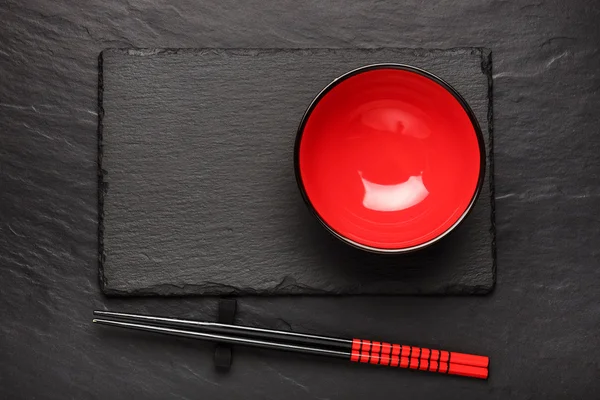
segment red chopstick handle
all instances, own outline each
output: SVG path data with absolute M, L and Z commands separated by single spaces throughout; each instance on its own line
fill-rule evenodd
M 372 342 L 368 340 L 353 339 L 352 350 L 350 360 L 356 362 L 366 363 L 434 372 L 471 377 L 482 379 L 487 379 L 488 373 L 489 357 L 475 355 L 403 345 L 377 342 Z

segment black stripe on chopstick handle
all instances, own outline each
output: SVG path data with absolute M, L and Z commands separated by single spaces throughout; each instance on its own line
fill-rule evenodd
M 487 357 L 418 347 L 378 342 L 372 342 L 368 340 L 353 339 L 350 360 L 354 362 L 366 363 L 419 370 L 487 379 L 489 359 Z M 456 358 L 460 363 L 454 362 Z

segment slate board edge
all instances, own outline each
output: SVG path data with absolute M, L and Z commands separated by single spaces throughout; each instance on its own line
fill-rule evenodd
M 103 118 L 104 114 L 103 101 L 103 51 L 98 56 L 98 89 L 97 105 L 98 125 L 97 130 L 98 148 L 97 161 L 98 165 L 97 169 L 98 189 L 98 263 L 99 281 L 101 289 L 104 293 L 108 294 L 107 282 L 104 273 L 104 264 L 106 257 L 104 247 L 104 198 L 107 189 L 104 180 L 104 172 L 102 168 L 103 146 Z
M 230 291 L 223 292 L 224 285 L 220 285 L 217 291 L 213 292 L 205 285 L 188 284 L 184 285 L 161 284 L 141 289 L 124 291 L 110 287 L 104 273 L 104 264 L 106 257 L 103 243 L 104 225 L 104 198 L 109 186 L 104 180 L 105 172 L 102 167 L 103 143 L 103 57 L 105 53 L 118 53 L 143 57 L 161 54 L 176 54 L 181 51 L 203 53 L 209 52 L 220 53 L 231 52 L 243 54 L 254 53 L 254 55 L 293 51 L 334 51 L 361 50 L 367 52 L 375 52 L 381 49 L 411 51 L 418 55 L 428 55 L 438 52 L 480 53 L 481 61 L 481 69 L 488 79 L 488 111 L 487 116 L 489 144 L 488 159 L 491 211 L 491 231 L 492 281 L 490 285 L 476 287 L 463 285 L 441 286 L 436 290 L 427 293 L 403 294 L 371 293 L 367 292 L 353 293 L 347 290 L 342 293 L 334 291 L 324 291 L 312 288 L 298 287 L 300 295 L 312 294 L 329 296 L 336 295 L 382 295 L 399 296 L 422 295 L 429 296 L 466 295 L 486 295 L 494 290 L 496 283 L 497 260 L 496 253 L 495 202 L 493 143 L 493 97 L 492 50 L 484 47 L 460 47 L 443 49 L 379 47 L 376 48 L 201 48 L 107 48 L 100 52 L 98 59 L 98 204 L 98 265 L 100 287 L 105 295 L 133 297 L 138 296 L 229 296 L 233 295 L 256 296 L 279 296 L 294 295 L 294 290 L 290 287 L 287 294 L 276 293 L 278 288 L 258 291 L 252 288 L 238 287 L 230 287 Z M 170 290 L 175 287 L 177 294 Z M 203 288 L 201 293 L 195 288 Z
M 487 293 L 491 293 L 494 289 L 496 285 L 497 267 L 496 225 L 495 214 L 496 216 L 495 197 L 495 185 L 494 162 L 494 129 L 493 106 L 493 70 L 492 53 L 491 49 L 485 48 L 481 48 L 482 70 L 488 79 L 488 111 L 487 115 L 488 129 L 488 140 L 489 148 L 487 156 L 488 160 L 487 166 L 489 169 L 488 173 L 489 179 L 491 214 L 491 229 L 490 233 L 491 237 L 492 275 L 492 283 Z

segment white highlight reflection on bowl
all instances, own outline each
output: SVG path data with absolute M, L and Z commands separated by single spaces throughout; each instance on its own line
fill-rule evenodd
M 364 178 L 361 172 L 359 172 L 365 191 L 363 202 L 363 206 L 371 210 L 386 212 L 400 211 L 416 205 L 423 201 L 429 194 L 429 192 L 423 183 L 422 175 L 409 177 L 407 181 L 401 183 L 390 185 L 383 185 L 371 182 Z

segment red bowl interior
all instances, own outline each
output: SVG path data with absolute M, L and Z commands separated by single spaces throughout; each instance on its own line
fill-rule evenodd
M 335 233 L 355 245 L 381 251 L 399 251 L 412 249 L 429 244 L 456 226 L 470 208 L 478 192 L 483 166 L 481 134 L 472 121 L 466 108 L 447 85 L 424 72 L 405 67 L 380 66 L 349 74 L 332 84 L 313 102 L 302 123 L 296 150 L 297 174 L 301 189 L 321 221 Z

